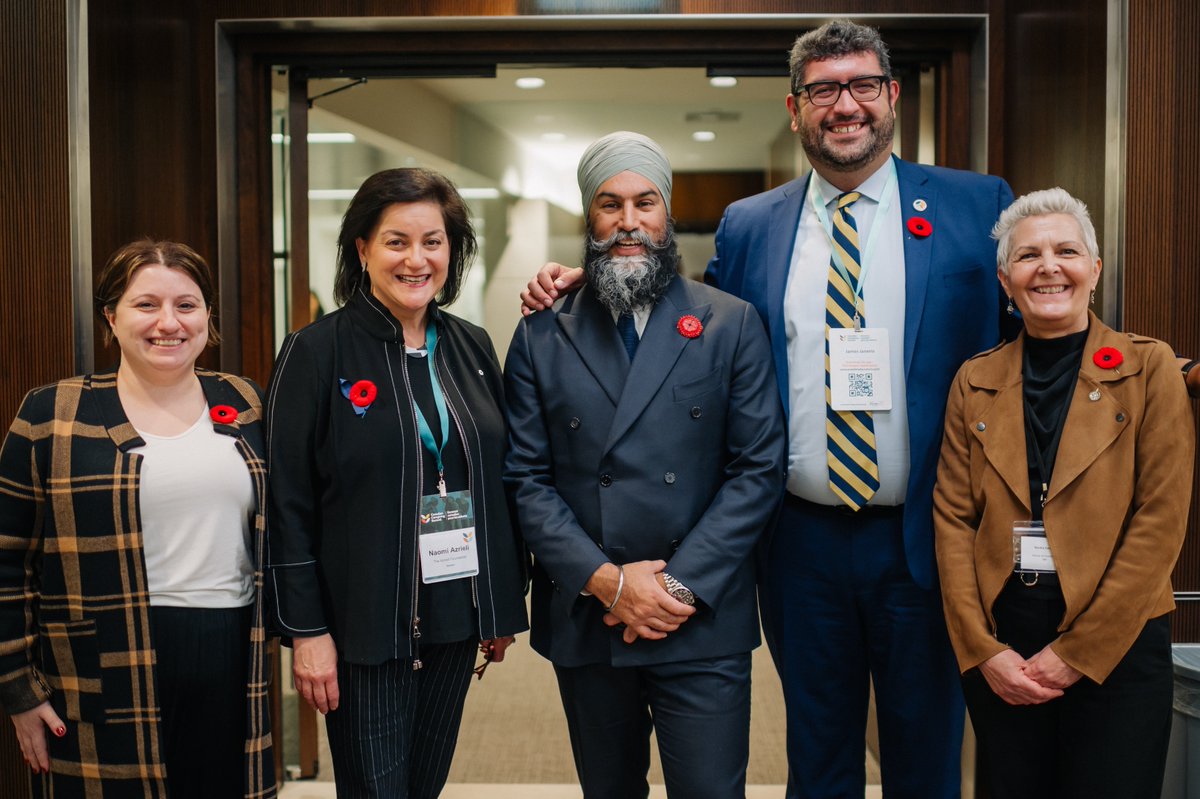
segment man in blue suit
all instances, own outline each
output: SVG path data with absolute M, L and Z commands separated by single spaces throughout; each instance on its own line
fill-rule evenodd
M 990 229 L 1013 195 L 1002 179 L 907 163 L 891 155 L 898 84 L 892 80 L 888 50 L 875 30 L 840 19 L 798 38 L 791 55 L 791 88 L 786 107 L 814 171 L 795 181 L 729 206 L 721 223 L 705 280 L 754 304 L 768 330 L 780 397 L 788 420 L 788 487 L 777 526 L 766 548 L 762 590 L 765 626 L 784 688 L 788 722 L 789 796 L 822 799 L 863 795 L 868 679 L 874 682 L 885 796 L 929 799 L 957 796 L 964 707 L 956 667 L 944 626 L 933 551 L 932 494 L 949 383 L 964 359 L 999 342 L 1003 319 Z M 528 307 L 539 307 L 575 283 L 579 276 L 548 264 L 522 295 Z M 858 353 L 826 348 L 849 339 L 863 345 Z
M 963 707 L 957 671 L 946 633 L 934 560 L 931 501 L 949 383 L 964 360 L 1000 340 L 1002 313 L 990 229 L 1013 195 L 1000 178 L 907 163 L 891 155 L 898 84 L 891 78 L 888 50 L 875 30 L 841 19 L 798 38 L 791 55 L 792 93 L 786 98 L 791 121 L 814 168 L 808 176 L 729 206 L 721 223 L 705 280 L 754 304 L 768 328 L 780 394 L 789 422 L 787 493 L 770 545 L 764 585 L 767 628 L 783 683 L 788 716 L 789 798 L 862 796 L 864 727 L 870 677 L 875 686 L 884 795 L 920 799 L 958 796 Z M 890 401 L 854 402 L 854 392 L 836 386 L 868 372 L 890 389 Z M 848 311 L 832 313 L 838 278 L 854 260 L 859 269 Z M 858 329 L 868 355 L 840 355 L 834 341 Z
M 656 143 L 638 134 L 619 132 L 596 141 L 580 159 L 579 181 L 587 218 L 586 287 L 547 311 L 523 319 L 514 336 L 506 362 L 507 409 L 511 442 L 505 477 L 533 558 L 532 647 L 554 663 L 584 796 L 605 799 L 646 797 L 650 730 L 655 729 L 669 794 L 720 799 L 744 795 L 750 713 L 750 652 L 759 642 L 753 548 L 772 518 L 782 487 L 784 448 L 783 422 L 766 334 L 751 305 L 680 275 L 670 218 L 670 164 Z

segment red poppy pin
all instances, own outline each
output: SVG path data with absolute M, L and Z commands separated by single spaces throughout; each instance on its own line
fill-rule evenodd
M 703 329 L 701 321 L 695 316 L 689 314 L 681 317 L 677 323 L 677 329 L 680 334 L 685 337 L 691 339 L 699 337 Z
M 1112 347 L 1102 347 L 1093 355 L 1093 361 L 1098 367 L 1106 369 L 1116 369 L 1123 361 L 1123 356 L 1120 351 Z
M 360 417 L 364 415 L 376 398 L 377 394 L 377 389 L 374 383 L 368 380 L 359 380 L 355 382 L 339 378 L 340 391 L 351 403 L 354 413 Z
M 226 405 L 217 405 L 210 408 L 210 416 L 213 422 L 219 424 L 232 424 L 237 420 L 238 412 L 233 407 Z
M 918 238 L 925 238 L 931 235 L 932 231 L 932 226 L 930 222 L 922 217 L 914 216 L 907 219 L 907 228 L 909 232 Z

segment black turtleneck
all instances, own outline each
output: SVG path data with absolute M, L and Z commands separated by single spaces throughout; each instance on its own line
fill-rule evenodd
M 1053 339 L 1039 339 L 1025 335 L 1022 373 L 1025 423 L 1031 506 L 1034 520 L 1042 519 L 1041 495 L 1043 483 L 1049 485 L 1059 444 L 1079 371 L 1082 353 L 1088 334 L 1086 330 Z

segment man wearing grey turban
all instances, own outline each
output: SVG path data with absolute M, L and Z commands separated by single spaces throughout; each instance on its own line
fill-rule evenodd
M 759 643 L 752 549 L 768 523 L 783 486 L 783 419 L 765 333 L 751 305 L 679 275 L 669 216 L 672 170 L 659 145 L 638 133 L 618 132 L 598 140 L 584 153 L 577 172 L 588 226 L 585 259 L 589 285 L 547 311 L 523 319 L 514 335 L 505 367 L 510 444 L 505 474 L 525 538 L 534 555 L 531 645 L 554 663 L 584 796 L 619 799 L 648 795 L 649 733 L 656 731 L 668 793 L 697 799 L 743 797 L 748 750 L 751 650 Z

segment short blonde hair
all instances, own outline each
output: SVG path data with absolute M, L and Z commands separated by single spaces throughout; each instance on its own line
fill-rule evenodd
M 1008 263 L 1012 250 L 1011 234 L 1015 226 L 1026 218 L 1056 214 L 1070 215 L 1075 219 L 1081 231 L 1084 244 L 1092 261 L 1100 260 L 1099 251 L 1095 229 L 1086 205 L 1060 187 L 1026 193 L 1018 198 L 1002 213 L 992 229 L 991 236 L 997 243 L 997 268 L 1007 276 L 1009 272 Z

